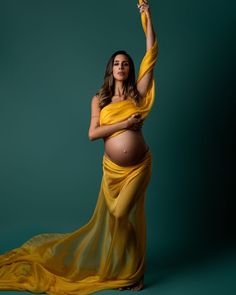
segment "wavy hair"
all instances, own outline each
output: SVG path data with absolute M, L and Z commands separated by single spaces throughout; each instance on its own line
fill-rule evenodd
M 119 51 L 114 52 L 108 61 L 105 72 L 103 85 L 100 89 L 96 94 L 98 96 L 99 100 L 99 106 L 101 109 L 107 105 L 111 102 L 111 99 L 114 94 L 114 88 L 115 84 L 113 74 L 113 66 L 115 57 L 119 54 L 125 55 L 128 59 L 129 63 L 129 73 L 128 77 L 124 82 L 124 95 L 131 97 L 137 105 L 139 102 L 141 97 L 140 94 L 137 89 L 135 77 L 135 70 L 134 63 L 131 57 L 126 51 L 122 50 L 117 50 Z

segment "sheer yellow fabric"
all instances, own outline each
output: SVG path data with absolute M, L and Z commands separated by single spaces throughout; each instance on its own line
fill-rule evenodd
M 127 167 L 121 167 L 111 161 L 104 154 L 103 161 L 103 175 L 100 190 L 94 212 L 88 223 L 74 232 L 63 234 L 54 233 L 37 235 L 19 247 L 0 256 L 0 290 L 26 290 L 37 293 L 46 293 L 52 295 L 59 295 L 90 294 L 99 290 L 116 288 L 131 285 L 138 281 L 144 273 L 145 269 L 146 233 L 145 214 L 144 210 L 145 192 L 151 176 L 151 153 L 148 151 L 142 161 L 135 165 Z M 112 124 L 112 120 L 122 120 L 122 112 L 127 109 L 124 116 L 128 116 L 137 109 L 130 99 L 121 103 L 116 103 L 115 109 L 112 104 L 104 108 L 102 116 L 102 122 Z M 140 66 L 139 79 L 149 70 L 153 67 L 156 56 L 155 44 L 151 50 L 147 52 Z M 142 113 L 144 117 L 148 114 L 154 99 L 154 81 L 142 106 Z
M 109 104 L 102 109 L 100 113 L 100 125 L 107 125 L 116 123 L 127 119 L 133 114 L 137 112 L 141 113 L 142 119 L 145 119 L 150 111 L 154 102 L 155 92 L 155 83 L 154 78 L 152 78 L 149 89 L 138 105 L 135 104 L 131 98 L 121 101 Z M 157 41 L 156 39 L 154 44 L 146 53 L 141 63 L 138 75 L 137 83 L 145 74 L 153 69 L 156 62 L 157 54 L 158 52 Z M 114 133 L 108 137 L 113 137 L 125 131 L 125 129 Z
M 55 295 L 90 294 L 101 289 L 111 289 L 132 284 L 138 281 L 144 273 L 145 267 L 146 228 L 144 207 L 145 193 L 151 174 L 151 153 L 147 152 L 142 162 L 133 166 L 125 167 L 120 167 L 104 156 L 103 161 L 103 176 L 100 191 L 94 213 L 89 222 L 75 232 L 64 234 L 43 234 L 35 236 L 20 247 L 0 256 L 0 290 L 26 290 L 37 293 L 45 293 Z
M 142 99 L 138 106 L 135 105 L 132 99 L 129 99 L 109 104 L 102 109 L 100 113 L 100 125 L 107 125 L 116 123 L 127 119 L 133 114 L 137 112 L 141 113 L 142 119 L 145 119 L 150 111 L 154 102 L 155 94 L 155 81 L 153 76 L 149 88 L 146 94 Z M 158 52 L 157 39 L 155 39 L 153 46 L 147 51 L 142 60 L 140 66 L 138 74 L 137 82 L 141 80 L 143 76 L 154 68 L 156 61 Z M 146 17 L 145 13 L 141 13 L 141 19 L 144 32 L 146 33 L 147 28 L 146 21 Z M 125 130 L 120 130 L 116 132 L 108 137 L 113 137 L 125 131 Z M 143 2 L 142 0 L 139 0 L 139 4 Z

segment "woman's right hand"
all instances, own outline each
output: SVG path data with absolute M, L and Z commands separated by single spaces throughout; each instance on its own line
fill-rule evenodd
M 129 129 L 135 131 L 139 131 L 142 127 L 143 123 L 143 119 L 141 119 L 141 115 L 140 113 L 136 113 L 132 115 L 127 119 L 127 129 Z

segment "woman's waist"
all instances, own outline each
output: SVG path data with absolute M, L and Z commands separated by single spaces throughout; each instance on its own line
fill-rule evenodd
M 105 145 L 112 144 L 118 144 L 122 142 L 128 144 L 134 144 L 134 145 L 138 143 L 141 144 L 145 144 L 145 140 L 144 138 L 141 130 L 137 131 L 129 130 L 125 129 L 114 133 L 106 138 L 104 138 L 104 141 Z
M 103 167 L 107 172 L 111 172 L 112 173 L 117 172 L 116 177 L 118 177 L 118 175 L 122 176 L 124 171 L 125 174 L 128 171 L 132 171 L 138 169 L 138 170 L 141 169 L 142 170 L 148 168 L 146 167 L 151 167 L 152 163 L 152 155 L 150 150 L 148 146 L 146 146 L 146 148 L 144 152 L 141 157 L 137 157 L 135 161 L 132 164 L 128 165 L 123 165 L 120 163 L 113 160 L 115 159 L 110 158 L 110 157 L 105 151 L 103 158 Z

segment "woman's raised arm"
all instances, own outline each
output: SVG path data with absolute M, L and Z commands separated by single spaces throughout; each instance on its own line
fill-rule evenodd
M 147 0 L 139 0 L 138 8 L 139 8 L 141 14 L 142 22 L 143 23 L 146 36 L 146 52 L 148 52 L 153 46 L 155 42 L 156 38 L 156 34 L 155 34 L 153 26 L 151 13 L 149 5 Z M 139 80 L 137 84 L 137 88 L 142 97 L 145 96 L 145 95 L 149 88 L 151 80 L 152 80 L 153 76 L 153 68 L 152 70 L 148 72 Z
M 145 17 L 144 15 L 141 15 L 142 18 L 145 18 L 144 22 L 146 27 L 146 47 L 146 51 L 148 51 L 154 44 L 156 36 L 154 30 L 152 20 L 151 12 L 150 7 L 147 0 L 139 0 L 138 8 L 139 8 L 141 14 L 145 13 Z

